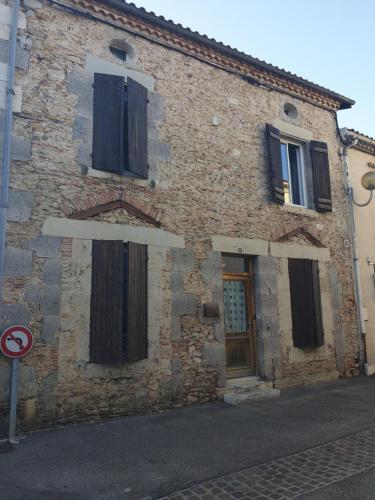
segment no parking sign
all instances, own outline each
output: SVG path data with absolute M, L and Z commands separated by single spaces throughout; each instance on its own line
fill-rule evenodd
M 0 336 L 0 350 L 7 357 L 12 359 L 11 376 L 10 399 L 9 433 L 9 443 L 17 443 L 15 435 L 16 431 L 16 416 L 17 400 L 18 378 L 18 371 L 20 359 L 29 353 L 33 344 L 33 335 L 29 329 L 20 325 L 15 325 L 6 329 Z
M 24 356 L 28 354 L 32 347 L 33 341 L 33 337 L 31 331 L 27 328 L 23 326 L 19 325 L 15 325 L 6 329 L 1 335 L 0 340 L 0 348 L 3 354 L 8 357 L 13 358 L 19 358 Z

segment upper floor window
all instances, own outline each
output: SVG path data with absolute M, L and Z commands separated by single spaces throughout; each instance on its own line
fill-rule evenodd
M 284 192 L 285 203 L 307 207 L 306 184 L 305 173 L 306 165 L 303 144 L 299 144 L 294 142 L 281 140 L 280 144 L 281 152 L 282 173 Z
M 299 206 L 308 207 L 314 205 L 316 210 L 320 212 L 332 212 L 332 202 L 327 143 L 315 141 L 306 142 L 281 138 L 279 130 L 271 125 L 267 124 L 266 129 L 268 148 L 269 169 L 270 173 L 273 198 L 276 203 L 282 204 L 286 203 Z M 311 154 L 308 162 L 308 150 Z
M 100 170 L 117 173 L 126 173 L 135 177 L 148 178 L 147 146 L 147 89 L 137 82 L 128 77 L 126 83 L 124 77 L 94 73 L 94 80 L 93 143 L 93 168 Z

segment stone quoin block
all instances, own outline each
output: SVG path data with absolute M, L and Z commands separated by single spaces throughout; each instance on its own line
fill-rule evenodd
M 22 191 L 11 189 L 10 188 L 9 193 L 8 220 L 18 222 L 25 222 L 29 220 L 31 216 L 32 209 L 34 204 L 34 194 L 29 191 Z
M 28 250 L 22 250 L 18 248 L 14 247 L 6 247 L 5 254 L 5 276 L 13 277 L 30 276 L 32 271 L 32 252 Z
M 43 287 L 41 293 L 41 312 L 44 317 L 49 316 L 58 315 L 60 310 L 60 304 L 61 290 L 58 285 L 48 285 Z
M 11 142 L 11 160 L 18 161 L 23 161 L 23 162 L 31 160 L 31 141 L 22 137 L 18 137 L 13 134 Z M 0 154 L 2 154 L 2 148 L 2 144 L 0 144 Z
M 22 70 L 27 70 L 27 69 L 29 65 L 29 41 L 23 37 L 19 37 L 16 50 L 16 67 Z
M 44 315 L 42 322 L 41 329 L 41 339 L 43 343 L 51 345 L 57 345 L 58 339 L 56 333 L 60 328 L 60 320 L 59 316 Z
M 188 248 L 181 249 L 179 248 L 171 248 L 171 255 L 173 263 L 172 265 L 173 271 L 187 272 L 191 271 L 195 263 L 195 259 L 194 254 L 192 249 Z
M 0 330 L 12 325 L 17 324 L 27 326 L 31 318 L 31 314 L 29 310 L 24 305 L 20 304 L 8 304 L 0 303 Z
M 89 144 L 80 144 L 78 148 L 78 156 L 77 156 L 79 164 L 87 167 L 91 167 L 92 163 L 92 146 Z
M 43 3 L 41 1 L 37 0 L 23 0 L 23 3 L 26 8 L 33 10 L 38 10 L 42 8 L 43 7 Z
M 61 282 L 62 272 L 62 264 L 60 259 L 56 258 L 48 258 L 45 262 L 43 268 L 43 280 L 45 284 L 52 285 L 58 284 Z
M 92 120 L 86 117 L 82 116 L 77 116 L 74 122 L 73 131 L 73 139 L 81 139 L 85 141 L 91 141 L 92 138 L 93 126 Z
M 58 255 L 61 243 L 61 239 L 56 237 L 46 236 L 37 236 L 35 239 L 27 241 L 25 244 L 25 247 L 35 252 L 38 257 L 55 257 Z
M 0 62 L 5 63 L 9 62 L 8 61 L 8 56 L 9 42 L 8 40 L 0 39 Z
M 172 398 L 176 399 L 182 396 L 183 392 L 183 369 L 182 364 L 179 358 L 173 357 L 171 361 L 172 375 Z
M 41 290 L 42 290 L 41 286 L 32 284 L 27 284 L 25 288 L 24 298 L 25 302 L 32 302 L 39 303 L 41 298 Z
M 29 366 L 21 363 L 20 367 L 19 376 L 18 395 L 18 399 L 21 400 L 27 398 L 32 398 L 36 396 L 37 392 L 35 370 L 34 366 Z M 0 401 L 9 401 L 10 394 L 9 390 L 10 388 L 10 382 L 11 366 L 10 362 L 4 366 L 0 366 L 0 379 L 2 383 L 0 385 Z

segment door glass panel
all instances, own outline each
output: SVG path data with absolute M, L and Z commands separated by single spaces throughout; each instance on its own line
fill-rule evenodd
M 223 255 L 223 273 L 243 273 L 248 272 L 248 259 L 242 256 L 228 255 Z
M 228 369 L 249 367 L 250 363 L 250 347 L 248 339 L 243 339 L 239 340 L 227 340 L 226 345 L 226 361 Z
M 248 328 L 248 324 L 246 300 L 246 290 L 244 281 L 238 280 L 224 280 L 224 307 L 225 329 L 226 333 L 240 333 L 247 332 Z

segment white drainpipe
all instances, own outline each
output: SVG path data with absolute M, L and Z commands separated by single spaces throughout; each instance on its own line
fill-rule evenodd
M 5 256 L 6 230 L 9 196 L 9 177 L 10 159 L 11 139 L 13 115 L 14 84 L 17 38 L 18 17 L 20 6 L 20 0 L 14 0 L 11 20 L 8 62 L 8 71 L 6 93 L 5 118 L 4 122 L 2 166 L 1 170 L 2 174 L 0 197 L 0 301 L 2 300 L 3 294 L 4 266 Z
M 353 258 L 353 262 L 354 280 L 356 301 L 360 341 L 360 358 L 362 370 L 367 377 L 368 373 L 368 368 L 366 342 L 366 333 L 363 309 L 363 304 L 360 275 L 359 260 L 357 241 L 355 227 L 355 223 L 353 207 L 353 189 L 350 182 L 349 173 L 348 151 L 355 143 L 349 143 L 346 139 L 342 146 L 340 154 L 341 156 L 344 168 L 344 175 L 345 189 L 348 205 L 348 210 L 349 226 Z

